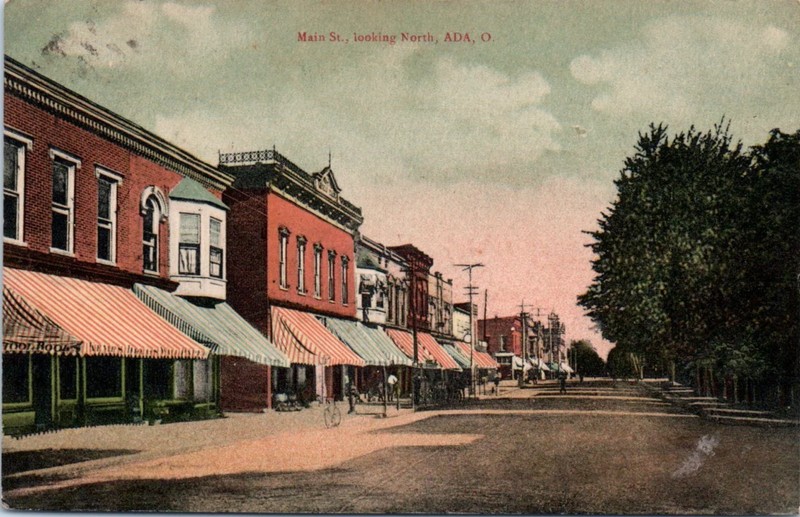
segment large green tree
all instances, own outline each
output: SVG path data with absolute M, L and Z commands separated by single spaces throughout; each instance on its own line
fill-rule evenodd
M 606 375 L 606 364 L 589 341 L 585 340 L 572 340 L 569 346 L 572 361 L 577 367 L 577 372 L 585 376 L 594 377 Z
M 665 126 L 651 126 L 649 132 L 640 135 L 633 156 L 627 158 L 616 184 L 619 196 L 600 218 L 598 231 L 592 232 L 595 280 L 579 301 L 607 338 L 617 344 L 618 354 L 633 353 L 651 363 L 668 360 L 686 364 L 724 363 L 758 378 L 780 370 L 786 379 L 797 371 L 777 366 L 796 363 L 798 255 L 798 188 L 798 153 L 800 132 L 790 136 L 774 130 L 768 143 L 747 153 L 732 137 L 723 123 L 704 134 L 693 128 L 670 137 Z

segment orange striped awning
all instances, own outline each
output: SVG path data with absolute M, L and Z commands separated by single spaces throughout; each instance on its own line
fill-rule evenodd
M 208 350 L 182 333 L 144 305 L 131 290 L 118 286 L 10 268 L 3 268 L 4 286 L 75 339 L 83 342 L 78 353 L 83 356 L 115 356 L 135 358 L 205 359 L 208 355 Z
M 280 307 L 272 307 L 272 323 L 274 344 L 287 355 L 292 364 L 319 365 L 323 364 L 327 366 L 338 365 L 366 366 L 366 362 L 327 329 L 313 314 Z
M 496 361 L 487 353 L 476 350 L 472 350 L 474 364 L 479 368 L 490 369 L 495 369 L 499 367 Z M 462 341 L 456 341 L 455 343 L 458 348 L 468 357 L 470 353 L 471 345 Z
M 408 357 L 413 360 L 413 335 L 408 332 L 396 329 L 387 329 L 385 331 L 399 349 Z M 418 332 L 418 361 L 421 363 L 427 361 L 435 361 L 434 357 L 419 343 L 419 334 Z
M 418 332 L 418 341 L 420 345 L 425 348 L 439 365 L 444 369 L 461 371 L 461 368 L 452 356 L 448 354 L 430 334 L 423 332 Z
M 24 353 L 38 353 L 64 355 L 77 355 L 80 351 L 82 342 L 70 335 L 46 316 L 38 311 L 8 289 L 3 286 L 3 305 L 2 309 L 3 319 L 3 336 L 2 349 L 3 353 L 17 352 Z

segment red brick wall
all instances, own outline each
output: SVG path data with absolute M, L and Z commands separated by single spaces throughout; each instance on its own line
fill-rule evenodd
M 521 328 L 521 323 L 517 316 L 508 317 L 492 318 L 478 321 L 478 335 L 482 340 L 486 336 L 488 353 L 493 354 L 500 351 L 500 336 L 505 336 L 505 348 L 504 352 L 510 352 L 522 357 Z
M 181 175 L 132 153 L 124 148 L 11 95 L 4 95 L 5 126 L 33 136 L 33 148 L 26 153 L 25 189 L 24 239 L 32 251 L 49 252 L 51 241 L 52 162 L 48 150 L 55 148 L 73 155 L 81 160 L 81 168 L 76 170 L 75 178 L 74 235 L 74 254 L 77 261 L 96 263 L 97 245 L 97 179 L 95 173 L 96 164 L 124 176 L 122 182 L 118 185 L 117 200 L 117 268 L 133 273 L 142 273 L 142 219 L 140 213 L 140 201 L 143 190 L 150 185 L 158 186 L 166 197 L 171 189 L 181 181 Z M 159 277 L 169 278 L 169 222 L 161 223 L 159 235 Z M 219 197 L 222 192 L 211 192 Z
M 230 208 L 227 220 L 227 300 L 236 311 L 264 334 L 270 335 L 269 328 L 266 270 L 267 258 L 266 227 L 267 223 L 266 212 L 266 197 L 264 193 L 260 194 L 254 192 L 244 193 L 232 189 L 225 192 L 223 200 Z
M 267 291 L 271 300 L 304 306 L 313 311 L 347 317 L 356 317 L 354 242 L 352 235 L 276 194 L 271 192 L 267 197 L 267 251 Z M 282 289 L 279 282 L 280 260 L 279 253 L 280 237 L 279 230 L 284 225 L 291 233 L 288 240 L 287 261 L 287 289 Z M 300 234 L 306 237 L 305 283 L 306 295 L 298 294 L 297 283 L 297 238 Z M 320 243 L 323 247 L 321 286 L 321 295 L 319 299 L 314 297 L 314 243 Z M 337 252 L 335 264 L 335 301 L 331 303 L 328 288 L 328 250 L 333 250 Z M 342 305 L 341 256 L 346 256 L 350 259 L 348 273 L 348 305 Z
M 271 407 L 271 394 L 269 372 L 269 366 L 258 364 L 240 357 L 222 356 L 220 360 L 220 410 L 225 411 L 259 412 L 265 408 Z

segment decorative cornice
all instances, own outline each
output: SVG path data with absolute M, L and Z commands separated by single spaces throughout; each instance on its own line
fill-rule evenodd
M 4 87 L 6 92 L 59 116 L 122 146 L 139 155 L 200 183 L 206 188 L 211 188 L 222 191 L 233 183 L 233 178 L 131 121 L 124 118 L 32 70 L 6 55 L 5 66 Z

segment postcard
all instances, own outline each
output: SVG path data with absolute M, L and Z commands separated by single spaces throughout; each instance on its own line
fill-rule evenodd
M 800 290 L 800 1 L 436 0 L 321 0 L 5 0 L 4 96 L 2 502 L 11 510 L 378 514 L 794 514 L 800 511 L 800 381 L 798 297 Z

